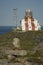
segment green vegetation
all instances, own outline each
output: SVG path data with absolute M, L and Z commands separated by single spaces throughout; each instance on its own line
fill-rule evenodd
M 43 62 L 42 59 L 43 58 L 43 31 L 34 31 L 32 32 L 32 31 L 29 31 L 29 32 L 19 32 L 19 31 L 16 31 L 14 32 L 14 31 L 9 32 L 3 35 L 0 35 L 0 50 L 2 48 L 2 49 L 6 49 L 6 48 L 14 49 L 14 46 L 12 45 L 12 42 L 13 42 L 13 38 L 15 38 L 16 37 L 20 39 L 21 47 L 22 49 L 29 50 L 30 51 L 30 53 L 28 53 L 28 55 L 27 55 L 30 58 L 36 61 L 37 60 L 38 61 L 40 60 L 40 62 Z M 34 49 L 37 48 L 36 51 Z M 35 53 L 31 53 L 35 51 Z M 42 57 L 41 59 L 39 57 Z M 33 51 L 31 52 L 31 51 Z M 38 46 L 39 46 L 39 47 Z

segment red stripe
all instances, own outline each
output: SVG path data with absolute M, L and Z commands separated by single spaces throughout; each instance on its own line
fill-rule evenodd
M 35 28 L 34 19 L 32 17 L 31 20 L 32 29 L 34 32 Z
M 32 27 L 33 32 L 35 29 L 35 24 L 33 23 L 31 23 Z
M 28 22 L 25 22 L 25 30 L 28 31 Z

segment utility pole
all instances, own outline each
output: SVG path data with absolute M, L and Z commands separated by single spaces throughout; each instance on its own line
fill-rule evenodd
M 16 24 L 15 23 L 17 29 L 17 8 L 14 8 L 13 11 L 13 17 Z

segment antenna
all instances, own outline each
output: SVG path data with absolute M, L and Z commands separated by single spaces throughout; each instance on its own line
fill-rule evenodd
M 17 8 L 14 8 L 13 11 L 13 17 L 16 24 L 15 23 L 17 29 Z

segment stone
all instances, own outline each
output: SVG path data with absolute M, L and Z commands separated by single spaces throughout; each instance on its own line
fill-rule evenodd
M 27 61 L 23 64 L 26 65 L 32 65 L 32 63 Z
M 27 57 L 18 57 L 17 56 L 16 61 L 23 63 L 27 60 Z
M 9 65 L 23 65 L 23 64 L 19 62 L 20 63 L 17 62 L 15 63 L 9 63 Z
M 14 37 L 13 42 L 14 47 L 19 49 L 20 47 L 20 39 L 19 38 L 15 38 Z
M 11 55 L 8 55 L 8 61 L 13 60 L 11 59 L 15 59 L 15 57 Z
M 8 65 L 8 61 L 5 59 L 0 59 L 0 65 Z
M 27 51 L 25 50 L 7 50 L 6 49 L 5 54 L 10 55 L 22 56 L 26 56 L 27 55 Z

